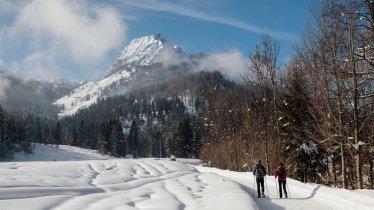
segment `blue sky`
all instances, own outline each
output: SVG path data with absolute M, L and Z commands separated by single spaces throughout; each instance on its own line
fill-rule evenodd
M 287 60 L 293 53 L 292 44 L 297 43 L 300 35 L 304 29 L 309 8 L 314 1 L 310 0 L 175 0 L 111 0 L 107 1 L 91 0 L 78 1 L 68 0 L 0 0 L 0 68 L 27 75 L 36 79 L 49 79 L 59 77 L 70 79 L 87 80 L 98 79 L 104 76 L 106 71 L 119 52 L 131 39 L 142 36 L 160 33 L 170 42 L 181 47 L 187 53 L 193 53 L 200 52 L 224 55 L 233 51 L 246 59 L 249 53 L 255 49 L 255 45 L 261 41 L 261 34 L 267 33 L 280 42 L 281 46 L 281 52 L 280 59 Z

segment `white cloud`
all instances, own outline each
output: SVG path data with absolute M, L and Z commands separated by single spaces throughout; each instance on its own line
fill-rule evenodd
M 35 51 L 27 56 L 23 61 L 12 64 L 10 68 L 11 72 L 24 76 L 24 78 L 28 78 L 47 79 L 57 78 L 63 74 L 62 70 L 60 69 L 59 65 L 53 55 L 46 51 Z M 24 70 L 26 67 L 27 71 Z
M 6 98 L 6 94 L 5 92 L 7 88 L 8 88 L 10 83 L 8 79 L 0 78 L 0 101 L 4 101 Z
M 248 68 L 247 66 L 248 62 L 248 58 L 246 58 L 238 49 L 234 49 L 226 52 L 213 53 L 201 58 L 198 62 L 197 66 L 195 67 L 195 71 L 219 71 L 232 80 L 241 81 L 248 72 Z M 184 63 L 188 63 L 191 61 L 186 57 L 182 54 L 176 53 L 174 49 L 168 48 L 164 48 L 160 53 L 159 57 L 162 63 L 165 68 L 176 65 L 181 65 Z
M 19 7 L 21 7 L 22 3 L 23 5 L 25 1 L 17 0 L 19 1 L 9 0 L 1 0 L 0 3 L 0 16 L 3 15 L 8 15 L 16 12 Z
M 204 70 L 209 71 L 218 70 L 222 72 L 223 74 L 231 79 L 236 80 L 241 80 L 242 78 L 245 74 L 247 70 L 247 65 L 248 59 L 246 59 L 240 51 L 235 49 L 228 52 L 217 53 L 208 55 L 205 59 L 202 60 L 197 68 L 199 70 Z
M 163 67 L 167 68 L 172 66 L 177 65 L 188 62 L 188 59 L 184 56 L 181 54 L 175 53 L 175 49 L 169 48 L 164 48 L 160 53 L 159 57 L 162 62 L 163 66 Z
M 73 62 L 82 65 L 98 62 L 112 50 L 121 46 L 127 30 L 126 26 L 117 10 L 112 7 L 101 5 L 97 6 L 92 5 L 87 1 L 59 0 L 35 0 L 29 1 L 20 8 L 15 17 L 14 22 L 3 31 L 7 31 L 6 41 L 25 40 L 26 46 L 18 46 L 19 48 L 23 47 L 30 51 L 30 55 L 25 58 L 22 62 L 18 63 L 19 68 L 28 70 L 29 66 L 24 66 L 31 63 L 41 74 L 50 74 L 51 67 L 59 67 L 58 63 L 68 59 L 68 62 Z M 47 55 L 47 61 L 44 60 Z M 57 69 L 54 73 L 59 72 Z
M 293 40 L 297 39 L 297 36 L 291 33 L 275 30 L 268 28 L 256 25 L 251 23 L 228 17 L 216 16 L 210 15 L 203 12 L 184 7 L 179 5 L 162 1 L 156 0 L 139 0 L 135 1 L 129 0 L 118 0 L 118 1 L 128 5 L 134 6 L 142 9 L 161 12 L 165 12 L 175 14 L 192 18 L 221 24 L 243 29 L 252 32 L 263 34 L 268 34 L 277 38 L 285 40 Z

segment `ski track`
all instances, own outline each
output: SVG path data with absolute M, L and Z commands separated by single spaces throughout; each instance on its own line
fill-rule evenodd
M 290 190 L 288 199 L 280 199 L 276 189 L 274 176 L 266 176 L 265 183 L 265 190 L 266 198 L 257 198 L 257 186 L 255 186 L 255 181 L 253 176 L 250 172 L 244 173 L 233 172 L 233 171 L 216 170 L 216 174 L 227 178 L 240 184 L 245 191 L 253 196 L 256 203 L 260 209 L 284 210 L 286 209 L 313 210 L 317 209 L 324 210 L 374 210 L 373 202 L 371 199 L 363 203 L 360 199 L 360 205 L 357 205 L 358 202 L 349 197 L 348 198 L 344 198 L 334 195 L 333 188 L 328 188 L 320 185 L 312 184 L 304 184 L 288 178 L 287 183 L 288 187 L 286 191 Z M 211 171 L 208 168 L 196 166 L 197 170 L 201 172 Z M 348 190 L 347 193 L 351 193 Z M 368 207 L 362 207 L 366 205 Z

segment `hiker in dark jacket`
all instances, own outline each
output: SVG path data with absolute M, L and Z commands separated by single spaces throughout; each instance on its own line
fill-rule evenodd
M 254 166 L 253 170 L 253 174 L 256 178 L 257 187 L 258 197 L 265 197 L 264 190 L 264 178 L 266 175 L 266 171 L 265 167 L 261 164 L 261 160 L 259 160 L 257 164 Z M 260 192 L 260 184 L 262 188 Z M 260 193 L 261 191 L 262 193 L 262 194 Z
M 278 176 L 279 190 L 279 194 L 281 199 L 282 197 L 282 187 L 284 192 L 285 198 L 287 198 L 286 181 L 288 174 L 286 168 L 285 168 L 283 163 L 281 162 L 277 168 L 275 172 L 275 178 L 276 180 Z

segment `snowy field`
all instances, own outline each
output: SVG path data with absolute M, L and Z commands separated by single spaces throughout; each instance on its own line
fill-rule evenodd
M 196 161 L 185 161 L 177 162 L 164 159 L 118 159 L 98 154 L 94 151 L 75 148 L 67 146 L 53 147 L 38 145 L 34 154 L 26 157 L 21 154 L 17 155 L 13 162 L 0 162 L 0 210 L 31 210 L 35 209 L 72 210 L 121 210 L 143 209 L 156 210 L 248 210 L 257 209 L 282 210 L 286 209 L 351 210 L 357 209 L 366 210 L 374 209 L 374 190 L 349 191 L 340 189 L 335 189 L 313 184 L 304 184 L 293 180 L 289 180 L 290 199 L 277 199 L 274 177 L 269 176 L 266 180 L 269 198 L 261 198 L 253 197 L 253 176 L 249 173 L 242 173 L 203 167 L 196 165 Z

